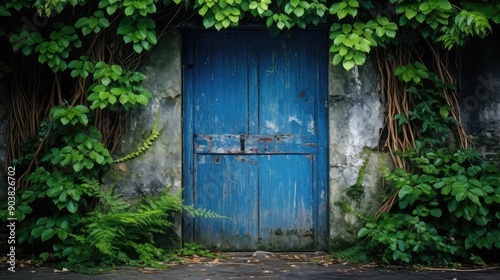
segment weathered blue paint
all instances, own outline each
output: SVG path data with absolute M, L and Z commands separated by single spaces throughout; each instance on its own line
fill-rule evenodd
M 291 37 L 268 38 L 267 31 L 238 30 L 218 32 L 212 31 L 194 31 L 185 36 L 184 81 L 184 179 L 186 204 L 209 209 L 231 219 L 209 219 L 185 217 L 183 235 L 185 241 L 195 241 L 220 250 L 312 250 L 325 249 L 327 242 L 327 108 L 327 54 L 325 33 L 319 30 L 307 31 L 295 31 Z

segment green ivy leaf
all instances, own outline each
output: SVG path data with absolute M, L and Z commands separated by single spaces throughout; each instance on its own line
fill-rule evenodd
M 55 233 L 53 228 L 50 228 L 46 229 L 42 232 L 41 237 L 41 241 L 43 242 L 48 240 L 52 238 Z
M 134 7 L 130 6 L 126 8 L 124 12 L 125 15 L 127 16 L 131 16 L 134 12 L 135 11 Z
M 345 70 L 349 70 L 353 68 L 356 64 L 354 60 L 344 60 L 343 63 L 343 67 Z
M 434 217 L 439 218 L 442 216 L 442 210 L 438 208 L 435 208 L 430 211 L 430 215 Z
M 28 205 L 19 205 L 18 207 L 17 205 L 17 210 L 20 212 L 27 214 L 31 214 L 33 211 L 33 209 Z
M 66 205 L 67 210 L 71 213 L 76 213 L 78 209 L 78 204 L 74 200 L 70 200 Z
M 11 16 L 11 13 L 5 6 L 1 5 L 0 6 L 0 16 Z
M 449 111 L 447 107 L 445 106 L 444 106 L 440 108 L 439 113 L 442 117 L 447 118 L 449 115 Z
M 478 196 L 484 196 L 484 194 L 483 190 L 482 190 L 479 188 L 472 188 L 474 189 L 470 189 L 469 191 L 474 194 Z
M 77 162 L 73 164 L 73 170 L 76 172 L 80 172 L 83 168 L 84 167 L 81 162 Z
M 363 65 L 366 59 L 366 55 L 364 53 L 356 51 L 356 52 L 353 53 L 353 57 L 354 61 L 357 65 Z
M 417 11 L 416 11 L 412 9 L 408 8 L 407 10 L 406 8 L 405 15 L 408 19 L 411 19 L 417 15 Z
M 59 186 L 52 187 L 50 188 L 46 191 L 46 195 L 49 197 L 54 197 L 59 196 L 63 189 L 63 186 L 59 185 Z
M 360 229 L 357 235 L 358 237 L 359 238 L 360 238 L 367 235 L 369 232 L 370 231 L 366 228 L 364 227 Z
M 51 110 L 52 117 L 55 119 L 57 119 L 65 115 L 66 115 L 66 109 L 58 107 L 53 107 Z
M 45 229 L 45 227 L 43 226 L 38 226 L 34 227 L 31 231 L 31 235 L 36 238 L 40 237 L 42 233 Z
M 87 125 L 89 121 L 87 115 L 85 114 L 81 114 L 78 116 L 80 123 L 82 123 L 83 125 Z
M 136 53 L 141 53 L 143 50 L 143 46 L 140 44 L 135 44 L 134 43 L 133 48 Z
M 87 26 L 88 24 L 89 19 L 86 17 L 82 17 L 84 18 L 81 18 L 75 22 L 75 28 L 82 28 L 83 26 Z

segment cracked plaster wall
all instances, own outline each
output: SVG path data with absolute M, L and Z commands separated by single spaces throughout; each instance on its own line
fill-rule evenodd
M 143 144 L 145 140 L 150 134 L 156 118 L 159 117 L 158 130 L 162 130 L 159 138 L 154 141 L 152 147 L 137 158 L 113 165 L 105 180 L 110 185 L 114 185 L 116 193 L 121 194 L 126 198 L 133 198 L 148 194 L 157 194 L 167 187 L 172 187 L 173 191 L 180 190 L 182 174 L 182 131 L 181 126 L 182 122 L 181 97 L 182 84 L 181 55 L 181 32 L 174 31 L 162 38 L 154 49 L 141 70 L 147 77 L 145 85 L 152 93 L 153 97 L 147 106 L 131 112 L 129 118 L 129 124 L 116 158 L 132 153 Z
M 362 67 L 355 67 L 350 71 L 346 71 L 341 67 L 329 66 L 329 157 L 330 167 L 329 171 L 330 181 L 330 211 L 329 215 L 331 248 L 340 248 L 349 242 L 354 241 L 359 225 L 355 216 L 351 211 L 345 211 L 346 207 L 365 215 L 373 214 L 380 205 L 385 191 L 382 179 L 381 169 L 385 166 L 389 167 L 392 163 L 388 154 L 377 152 L 380 131 L 383 126 L 383 105 L 380 99 L 378 88 L 377 72 L 371 60 L 367 61 Z M 351 197 L 347 195 L 350 188 L 354 188 L 362 166 L 366 159 L 367 163 L 360 191 L 356 197 Z

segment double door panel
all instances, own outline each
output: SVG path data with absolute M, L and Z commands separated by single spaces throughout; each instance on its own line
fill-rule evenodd
M 187 36 L 184 65 L 185 85 L 184 114 L 185 170 L 184 168 L 185 202 L 224 215 L 228 219 L 184 218 L 184 239 L 195 241 L 218 250 L 254 250 L 258 249 L 279 251 L 323 249 L 327 240 L 326 189 L 326 54 L 324 33 L 320 31 L 302 31 L 289 38 L 269 38 L 266 32 L 240 31 L 194 32 Z

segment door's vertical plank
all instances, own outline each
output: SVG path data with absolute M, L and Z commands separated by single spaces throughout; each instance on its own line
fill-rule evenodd
M 183 77 L 184 81 L 183 98 L 183 111 L 184 115 L 183 132 L 183 182 L 185 190 L 183 196 L 185 205 L 191 205 L 195 202 L 193 201 L 194 189 L 194 146 L 193 142 L 194 128 L 193 120 L 194 116 L 193 104 L 194 80 L 194 66 L 197 61 L 195 56 L 196 50 L 194 37 L 197 35 L 191 33 L 190 35 L 184 34 L 183 39 L 184 50 L 183 53 Z M 183 221 L 182 242 L 189 242 L 193 241 L 194 230 L 193 225 L 193 219 L 188 215 L 183 215 Z
M 260 88 L 259 77 L 259 64 L 261 52 L 260 49 L 260 40 L 248 39 L 246 40 L 248 53 L 247 52 L 248 70 L 248 110 L 249 114 L 248 123 L 248 134 L 259 134 L 259 93 L 262 89 Z
M 260 237 L 259 245 L 263 249 L 278 251 L 283 250 L 314 250 L 314 237 L 313 191 L 311 187 L 313 180 L 313 158 L 309 155 L 302 154 L 300 155 L 275 155 L 269 156 L 263 155 L 259 156 L 259 167 L 260 173 L 259 184 L 262 186 L 259 197 L 260 217 L 259 237 Z
M 225 129 L 226 133 L 237 134 L 248 134 L 249 104 L 248 105 L 249 88 L 249 82 L 248 77 L 249 65 L 248 58 L 248 46 L 245 39 L 235 38 L 225 40 L 225 48 L 229 54 L 224 59 L 228 62 L 223 64 L 228 72 L 228 74 L 224 76 L 225 80 L 223 86 L 227 88 L 227 91 L 223 98 L 225 100 L 223 109 L 231 114 L 227 119 L 234 124 L 229 129 Z
M 305 75 L 303 75 L 304 71 L 302 68 L 300 57 L 300 51 L 304 48 L 301 44 L 299 37 L 289 41 L 289 46 L 286 51 L 288 52 L 290 60 L 289 65 L 289 88 L 283 101 L 289 104 L 284 112 L 283 126 L 287 134 L 298 135 L 303 135 L 308 134 L 306 124 L 309 119 L 308 104 L 304 104 L 307 99 L 308 101 L 307 94 L 308 89 L 304 88 L 304 84 L 308 82 L 309 78 Z
M 212 69 L 212 40 L 209 38 L 200 37 L 195 39 L 197 46 L 195 52 L 196 60 L 196 64 L 194 67 L 193 91 L 189 96 L 193 101 L 192 108 L 193 106 L 193 117 L 192 121 L 194 125 L 194 134 L 203 134 L 210 131 L 214 128 L 208 117 L 212 113 L 208 108 L 204 108 L 204 104 L 208 104 L 210 100 L 209 94 L 212 90 L 212 83 L 208 82 L 204 83 L 200 83 L 201 80 L 207 81 L 211 81 Z M 197 31 L 194 36 L 200 36 Z
M 314 72 L 308 73 L 301 68 L 301 61 L 299 56 L 302 48 L 298 39 L 294 38 L 286 39 L 282 38 L 280 39 L 267 39 L 270 41 L 269 45 L 273 52 L 269 59 L 267 54 L 260 61 L 259 83 L 263 94 L 260 95 L 260 104 L 266 104 L 260 107 L 260 134 L 271 135 L 282 134 L 290 134 L 297 135 L 312 134 L 310 129 L 307 125 L 310 121 L 314 119 L 313 108 L 315 99 L 314 96 L 315 92 L 314 89 L 304 88 L 303 84 L 312 78 L 306 74 L 314 75 Z M 304 51 L 308 51 L 307 47 Z
M 218 155 L 199 155 L 197 161 L 198 168 L 196 173 L 197 181 L 201 183 L 197 184 L 197 193 L 195 204 L 227 217 L 226 219 L 195 218 L 195 241 L 213 249 L 228 250 L 254 250 L 258 239 L 257 222 L 257 191 L 253 184 L 255 184 L 255 176 L 250 167 L 253 163 L 250 156 Z
M 213 150 L 195 153 L 194 167 L 195 172 L 194 203 L 196 207 L 213 211 L 219 214 L 227 216 L 231 219 L 207 219 L 200 217 L 194 219 L 194 240 L 214 248 L 238 250 L 245 250 L 254 249 L 257 238 L 258 214 L 251 211 L 257 211 L 257 197 L 251 194 L 257 192 L 256 188 L 251 185 L 255 179 L 250 182 L 249 178 L 252 174 L 248 167 L 250 163 L 245 157 L 238 158 L 228 154 L 236 152 L 224 143 L 232 142 L 241 134 L 248 133 L 248 82 L 247 47 L 243 39 L 213 38 L 197 38 L 201 43 L 199 53 L 201 66 L 196 71 L 194 99 L 194 133 L 199 140 L 205 138 L 210 141 L 218 139 L 217 148 Z
M 316 126 L 309 121 L 312 119 L 316 119 L 316 105 L 318 101 L 319 94 L 318 87 L 318 70 L 316 66 L 317 64 L 317 53 L 316 38 L 301 38 L 296 41 L 302 46 L 298 50 L 298 58 L 300 66 L 297 71 L 298 78 L 301 82 L 301 91 L 299 95 L 301 106 L 304 116 L 305 121 L 307 124 L 305 128 L 308 134 L 315 134 L 314 126 Z M 326 83 L 323 80 L 322 83 Z
M 266 46 L 265 49 L 260 50 L 261 54 L 259 58 L 258 65 L 259 95 L 258 99 L 259 109 L 259 126 L 258 133 L 262 135 L 267 134 L 275 134 L 279 132 L 279 128 L 276 123 L 272 119 L 270 112 L 277 110 L 275 105 L 265 100 L 271 91 L 273 95 L 277 94 L 273 90 L 272 86 L 275 82 L 275 72 L 277 71 L 275 62 L 276 56 L 275 41 L 263 37 L 261 45 Z
M 195 93 L 197 97 L 195 107 L 196 112 L 194 121 L 197 128 L 195 134 L 238 134 L 247 132 L 248 107 L 247 109 L 248 84 L 246 79 L 248 70 L 247 61 L 246 46 L 242 40 L 233 40 L 217 38 L 212 38 L 208 39 L 199 39 L 204 47 L 200 47 L 200 53 L 205 59 L 201 61 L 202 66 L 196 80 L 196 84 L 199 85 Z
M 318 100 L 315 105 L 318 122 L 317 126 L 318 130 L 318 152 L 315 164 L 317 172 L 315 188 L 315 202 L 314 206 L 317 212 L 315 223 L 317 228 L 315 235 L 316 244 L 317 248 L 325 250 L 329 248 L 328 202 L 329 200 L 328 183 L 328 112 L 328 65 L 329 61 L 328 52 L 328 39 L 327 32 L 321 30 L 316 32 L 317 39 L 316 40 L 315 66 L 316 78 L 315 82 L 318 95 Z
M 212 91 L 209 93 L 211 98 L 210 103 L 203 105 L 210 108 L 211 113 L 206 119 L 212 121 L 213 128 L 211 132 L 213 134 L 220 134 L 229 133 L 229 128 L 234 126 L 233 120 L 238 118 L 238 117 L 235 111 L 224 107 L 228 102 L 235 95 L 228 90 L 234 88 L 235 81 L 231 78 L 231 71 L 228 61 L 230 58 L 230 49 L 226 49 L 227 43 L 226 39 L 217 39 L 213 38 L 213 44 L 214 48 L 213 53 L 213 58 L 215 63 L 212 63 L 212 80 L 214 81 L 212 84 Z
M 299 51 L 300 69 L 298 72 L 302 83 L 302 101 L 306 117 L 305 124 L 305 128 L 308 134 L 314 135 L 318 136 L 318 126 L 321 126 L 322 121 L 326 121 L 318 114 L 318 104 L 325 93 L 320 92 L 318 83 L 320 82 L 317 64 L 317 43 L 318 41 L 316 35 L 311 39 L 300 38 L 300 43 L 302 47 Z M 323 167 L 319 165 L 318 158 L 323 156 L 319 151 L 319 146 L 318 149 L 314 156 L 312 175 L 315 179 L 310 186 L 313 191 L 313 209 L 315 209 L 314 221 L 315 227 L 314 238 L 316 245 L 321 242 L 317 239 L 324 237 L 319 226 L 319 211 L 318 206 L 322 198 L 326 192 L 319 188 L 318 175 Z M 324 247 L 316 247 L 320 248 Z

